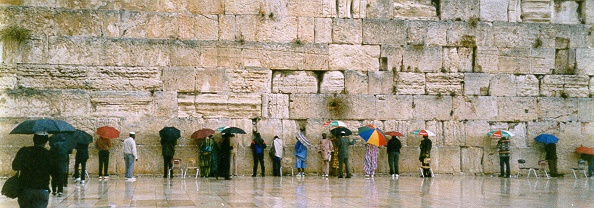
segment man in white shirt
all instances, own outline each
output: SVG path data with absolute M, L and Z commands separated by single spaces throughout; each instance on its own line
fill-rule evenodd
M 126 140 L 125 138 L 123 148 L 126 168 L 125 173 L 126 181 L 135 181 L 135 179 L 133 176 L 134 162 L 138 160 L 138 156 L 136 146 L 136 144 L 134 140 L 135 136 L 135 132 L 130 132 L 129 136 Z

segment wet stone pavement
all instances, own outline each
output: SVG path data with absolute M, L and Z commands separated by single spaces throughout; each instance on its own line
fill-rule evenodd
M 567 175 L 563 178 L 502 178 L 487 176 L 462 176 L 438 175 L 434 178 L 421 178 L 413 175 L 401 176 L 397 181 L 388 176 L 377 176 L 373 179 L 366 179 L 361 176 L 345 179 L 332 178 L 328 179 L 313 175 L 300 178 L 287 176 L 281 177 L 255 177 L 241 176 L 228 180 L 217 180 L 213 178 L 185 178 L 175 177 L 170 180 L 151 176 L 138 176 L 137 182 L 127 182 L 121 178 L 113 177 L 109 180 L 99 180 L 95 177 L 88 180 L 85 185 L 76 185 L 70 181 L 63 197 L 50 196 L 50 207 L 262 207 L 501 207 L 592 207 L 594 203 L 594 179 L 579 178 L 574 180 L 573 175 Z M 18 207 L 17 200 L 0 196 L 0 207 Z M 0 183 L 5 183 L 5 178 Z

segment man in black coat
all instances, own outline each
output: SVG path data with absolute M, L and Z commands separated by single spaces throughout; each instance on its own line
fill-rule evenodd
M 230 175 L 230 156 L 232 148 L 230 141 L 231 138 L 234 137 L 234 134 L 226 133 L 224 134 L 223 134 L 221 143 L 219 151 L 219 174 L 220 176 L 225 178 L 225 180 L 231 180 Z
M 392 136 L 387 145 L 388 160 L 389 164 L 390 172 L 391 176 L 396 178 L 397 180 L 399 176 L 399 155 L 402 145 L 400 141 L 397 137 L 393 136 Z
M 81 181 L 79 182 L 84 185 L 85 181 L 86 167 L 86 163 L 89 158 L 88 148 L 89 144 L 77 144 L 76 149 L 74 173 L 75 182 Z M 79 166 L 81 167 L 80 172 L 79 170 Z
M 18 198 L 18 203 L 20 207 L 48 207 L 49 191 L 49 187 L 50 175 L 52 171 L 51 163 L 52 164 L 50 152 L 46 149 L 44 147 L 48 140 L 47 132 L 39 132 L 33 136 L 34 146 L 20 148 L 12 163 L 12 169 L 16 171 L 20 171 L 19 179 L 22 190 L 20 195 Z
M 172 160 L 174 156 L 175 152 L 175 148 L 177 141 L 178 140 L 174 139 L 161 138 L 162 152 L 164 163 L 164 168 L 163 172 L 164 172 L 163 178 L 167 178 L 168 176 L 172 176 L 173 172 L 172 167 Z
M 424 139 L 421 141 L 420 148 L 420 155 L 419 159 L 423 166 L 428 166 L 431 164 L 424 163 L 425 158 L 430 158 L 430 154 L 432 146 L 432 142 L 429 138 L 428 136 L 423 136 Z M 429 169 L 423 169 L 424 176 L 431 177 L 431 175 Z
M 555 177 L 559 176 L 557 169 L 557 156 L 556 145 L 555 143 L 551 143 L 549 144 L 545 144 L 545 151 L 546 155 L 545 159 L 547 160 L 551 177 Z
M 261 175 L 263 176 L 265 175 L 264 156 L 264 152 L 267 146 L 263 139 L 262 139 L 260 134 L 259 132 L 255 132 L 254 134 L 254 138 L 250 146 L 252 150 L 253 154 L 253 158 L 254 162 L 253 167 L 253 173 L 252 177 L 256 177 L 257 173 L 258 162 L 260 163 L 261 169 Z

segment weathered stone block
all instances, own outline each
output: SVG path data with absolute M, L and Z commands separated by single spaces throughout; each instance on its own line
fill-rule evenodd
M 534 29 L 538 29 L 534 25 L 518 23 L 494 22 L 492 26 L 493 36 L 493 46 L 499 47 L 512 48 L 531 48 L 537 40 L 538 35 Z M 544 45 L 545 47 L 548 45 Z
M 150 92 L 136 91 L 95 91 L 90 93 L 90 100 L 94 110 L 90 113 L 94 116 L 110 116 L 114 117 L 137 118 L 141 116 L 152 114 L 152 104 L 153 98 Z
M 235 93 L 265 93 L 270 92 L 271 74 L 273 73 L 267 69 L 229 69 L 225 71 L 228 77 L 227 87 L 229 87 L 229 91 Z
M 429 1 L 404 0 L 394 0 L 394 17 L 405 19 L 423 19 L 436 20 L 440 18 L 437 16 L 436 7 Z
M 323 1 L 317 0 L 305 0 L 303 1 L 292 1 L 286 2 L 286 8 L 288 16 L 311 17 L 336 17 L 336 1 L 332 1 L 324 0 Z
M 444 146 L 464 146 L 466 142 L 465 140 L 466 136 L 466 126 L 464 122 L 460 121 L 445 121 L 444 120 L 443 125 Z
M 438 164 L 437 165 L 439 173 L 459 173 L 461 170 L 461 160 L 460 162 L 461 154 L 461 148 L 459 147 L 440 147 L 438 152 L 439 156 L 439 159 L 437 160 Z
M 314 23 L 315 24 L 314 31 L 314 42 L 317 43 L 328 43 L 332 42 L 332 19 L 330 18 L 315 18 Z
M 242 35 L 241 34 L 239 30 L 238 32 L 238 27 L 235 15 L 224 15 L 220 14 L 222 15 L 218 15 L 218 24 L 219 40 L 223 40 L 232 41 L 240 40 Z
M 517 92 L 516 94 L 515 76 L 511 74 L 494 74 L 491 78 L 489 88 L 489 92 L 491 96 L 516 96 Z
M 564 76 L 560 75 L 547 75 L 542 78 L 540 86 L 540 94 L 544 95 L 545 96 L 553 97 L 560 96 L 563 91 L 564 80 Z
M 368 71 L 368 75 L 369 83 L 369 94 L 393 94 L 394 84 L 394 73 L 391 71 Z
M 186 8 L 190 13 L 198 15 L 205 14 L 223 14 L 224 10 L 224 5 L 225 5 L 223 1 L 213 0 L 205 0 L 203 1 L 187 1 L 187 8 Z
M 497 117 L 498 113 L 497 111 L 498 107 L 498 101 L 495 97 L 485 96 L 457 96 L 453 98 L 453 111 L 452 118 L 458 120 L 491 120 Z
M 581 18 L 580 14 L 582 13 L 580 6 L 584 2 L 572 1 L 558 1 L 554 3 L 554 7 L 552 16 L 551 23 L 562 24 L 581 24 Z
M 479 95 L 483 96 L 485 95 L 489 95 L 489 93 L 490 81 L 492 76 L 491 74 L 483 73 L 465 73 L 464 76 L 464 95 Z
M 480 18 L 482 21 L 486 21 L 490 22 L 495 21 L 501 21 L 505 22 L 508 21 L 508 8 L 510 1 L 508 0 L 501 0 L 497 1 L 487 0 L 480 0 Z
M 561 121 L 578 121 L 578 99 L 570 99 L 547 97 L 539 97 L 538 100 L 538 119 L 544 121 L 548 120 Z
M 368 74 L 364 72 L 360 71 L 347 70 L 345 71 L 344 72 L 344 78 L 345 92 L 348 94 L 368 94 L 369 92 L 368 88 L 369 86 L 369 81 Z
M 548 1 L 523 1 L 521 2 L 522 12 L 522 20 L 525 22 L 537 22 L 546 23 L 550 21 L 551 17 L 551 3 Z
M 154 116 L 160 117 L 171 118 L 177 117 L 178 113 L 177 96 L 177 92 L 167 91 L 158 91 L 154 93 L 154 103 L 153 101 L 154 107 Z
M 403 57 L 403 71 L 414 72 L 439 72 L 442 67 L 442 50 L 441 46 L 429 46 L 425 47 L 421 46 L 406 46 Z
M 440 20 L 468 20 L 472 18 L 479 18 L 479 12 L 482 11 L 482 4 L 479 8 L 481 1 L 479 0 L 472 0 L 468 1 L 462 0 L 444 0 L 440 2 Z
M 515 78 L 515 87 L 516 95 L 521 97 L 530 96 L 538 96 L 540 95 L 539 86 L 539 80 L 533 75 L 516 75 Z
M 163 74 L 161 79 L 163 80 L 163 89 L 167 91 L 188 92 L 194 92 L 196 83 L 196 69 L 193 67 L 171 67 L 163 69 Z
M 169 56 L 171 65 L 174 66 L 201 66 L 201 48 L 196 42 L 186 41 L 177 41 L 177 42 L 170 44 L 171 52 Z
M 592 99 L 584 98 L 579 98 L 578 101 L 578 113 L 577 113 L 579 121 L 584 122 L 590 122 L 594 121 L 594 102 Z
M 576 73 L 579 74 L 590 75 L 590 76 L 594 75 L 594 49 L 590 48 L 583 48 L 579 47 L 581 48 L 576 48 L 576 68 L 577 66 Z
M 406 26 L 408 28 L 407 32 L 406 41 L 408 45 L 446 45 L 446 37 L 447 25 L 437 21 L 407 21 Z
M 379 0 L 377 1 L 369 1 L 366 6 L 366 10 L 365 14 L 367 18 L 372 18 L 376 19 L 383 18 L 392 18 L 394 15 L 394 1 L 390 0 Z
M 399 94 L 425 94 L 425 74 L 423 73 L 411 73 L 401 72 L 396 75 L 397 76 L 395 86 L 396 84 L 396 93 Z
M 297 36 L 300 41 L 306 43 L 313 43 L 315 40 L 315 26 L 314 21 L 316 20 L 312 17 L 298 17 L 298 25 Z
M 413 114 L 415 119 L 426 120 L 447 120 L 451 118 L 452 112 L 452 96 L 442 96 L 444 97 L 421 95 L 415 95 L 413 101 L 413 106 L 414 112 Z
M 482 159 L 483 157 L 484 151 L 482 147 L 467 147 L 465 148 L 461 148 L 461 154 L 460 152 L 461 160 L 461 171 L 467 173 L 482 173 L 484 172 Z
M 493 46 L 493 41 L 494 31 L 492 23 L 483 22 L 479 22 L 475 25 L 468 22 L 458 21 L 449 21 L 444 23 L 447 27 L 446 37 L 447 45 L 450 46 L 459 46 L 471 48 L 475 46 Z
M 232 0 L 228 1 L 225 1 L 223 6 L 225 14 L 257 14 L 262 11 L 264 10 L 263 6 L 259 1 L 243 0 Z
M 102 45 L 102 41 L 93 41 L 83 38 L 52 37 L 48 39 L 48 45 L 47 62 L 50 64 L 61 64 L 84 65 L 102 65 L 103 58 Z
M 462 47 L 444 47 L 443 50 L 443 59 L 442 57 L 443 62 L 442 66 L 444 71 L 451 72 L 473 72 L 473 61 L 474 53 L 472 48 Z
M 177 18 L 178 26 L 180 31 L 173 31 L 174 35 L 176 32 L 181 39 L 198 40 L 219 40 L 219 20 L 217 15 L 207 15 L 204 14 L 200 15 L 182 15 Z M 157 23 L 155 30 L 157 31 L 159 30 L 159 26 L 168 25 L 166 22 L 165 24 Z M 171 36 L 166 36 L 163 38 L 168 38 Z M 171 35 L 169 34 L 164 34 L 160 36 L 167 35 Z
M 318 81 L 314 72 L 310 71 L 275 71 L 273 75 L 272 82 L 272 93 L 318 93 Z
M 374 118 L 384 120 L 388 120 L 392 119 L 397 120 L 408 120 L 413 118 L 413 109 L 412 105 L 413 101 L 412 96 L 408 95 L 376 95 L 377 100 L 375 104 L 375 108 L 377 112 Z M 404 134 L 408 131 L 400 132 Z
M 553 48 L 533 48 L 531 49 L 530 60 L 530 68 L 531 66 L 530 73 L 533 74 L 551 74 L 553 70 L 555 67 L 555 49 Z
M 379 70 L 379 62 L 380 48 L 379 46 L 367 45 L 358 46 L 350 45 L 336 45 L 334 44 L 329 46 L 329 68 L 332 70 L 358 70 L 362 71 Z
M 328 63 L 330 54 L 329 51 L 332 51 L 327 44 L 305 44 L 297 47 L 293 44 L 266 44 L 262 46 L 262 48 L 258 49 L 259 57 L 255 57 L 261 62 L 261 67 L 276 69 L 301 70 L 328 70 Z
M 499 52 L 498 48 L 494 47 L 486 47 L 478 46 L 476 50 L 475 68 L 475 72 L 491 73 L 502 72 L 506 72 L 504 71 L 500 71 L 498 67 L 499 63 Z
M 438 93 L 449 95 L 454 94 L 461 95 L 463 91 L 464 74 L 460 73 L 426 73 L 426 90 L 428 94 L 440 94 Z
M 85 91 L 81 90 L 64 90 L 59 93 L 57 102 L 60 107 L 60 116 L 69 117 L 69 116 L 78 117 L 84 117 L 89 115 L 92 109 L 90 98 L 89 94 Z
M 489 132 L 490 128 L 490 127 L 488 122 L 484 120 L 472 120 L 465 122 L 466 126 L 466 131 L 465 135 L 466 135 L 465 145 L 468 146 L 472 146 L 481 147 L 485 146 L 490 139 L 485 134 Z
M 170 46 L 161 41 L 156 40 L 138 39 L 110 39 L 103 42 L 93 42 L 96 44 L 102 44 L 102 46 L 104 53 L 98 53 L 99 57 L 93 57 L 96 55 L 90 55 L 87 59 L 92 59 L 99 58 L 92 61 L 100 61 L 104 65 L 127 66 L 149 66 L 153 67 L 158 66 L 167 66 L 170 62 Z M 67 50 L 73 53 L 79 53 L 75 50 L 72 50 L 64 47 L 71 47 L 69 46 L 56 46 L 56 50 Z M 76 56 L 84 56 L 88 53 L 94 53 L 91 49 Z M 96 48 L 101 48 L 98 46 L 93 46 Z M 54 54 L 61 53 L 56 51 Z M 62 61 L 56 60 L 57 63 Z M 83 43 L 75 43 L 79 45 Z M 77 57 L 70 57 L 71 58 L 79 58 Z M 63 58 L 69 58 L 67 57 L 60 57 Z
M 564 142 L 558 142 L 558 147 L 566 147 L 575 148 L 582 145 L 588 144 L 593 139 L 585 137 L 582 133 L 582 122 L 571 121 L 569 122 L 559 122 L 559 133 L 554 135 Z
M 528 97 L 497 97 L 497 107 L 498 114 L 495 120 L 502 121 L 530 121 L 537 118 L 537 105 L 536 98 Z
M 530 57 L 531 49 L 527 48 L 499 48 L 497 71 L 500 73 L 512 73 L 529 74 L 531 71 L 530 65 L 531 61 Z
M 201 95 L 196 95 L 195 106 L 196 114 L 206 118 L 217 118 L 221 117 L 234 118 L 246 118 L 261 117 L 261 109 L 262 99 L 260 95 L 249 95 L 247 94 L 227 95 L 203 94 Z
M 328 105 L 329 105 L 329 96 L 321 94 L 291 94 L 289 98 L 289 113 L 290 119 L 298 119 L 321 118 L 329 118 L 331 117 Z M 336 113 L 341 115 L 342 110 Z
M 588 87 L 589 89 L 589 85 L 590 77 L 586 75 L 565 75 L 564 78 L 564 91 L 567 95 L 569 97 L 580 97 L 584 98 L 589 97 L 590 93 Z
M 372 19 L 363 19 L 363 44 L 379 44 L 402 45 L 406 45 L 406 38 L 407 33 L 406 22 L 401 20 Z
M 402 46 L 398 46 L 382 45 L 381 48 L 381 52 L 380 56 L 387 59 L 386 62 L 386 69 L 388 70 L 395 71 L 393 72 L 401 71 L 402 65 L 403 56 L 404 52 L 404 48 Z
M 373 95 L 337 95 L 336 98 L 342 100 L 342 105 L 344 105 L 343 110 L 344 108 L 344 113 L 341 114 L 341 118 L 350 119 L 365 119 L 374 118 L 377 116 L 377 112 L 375 109 L 377 98 Z
M 102 23 L 97 10 L 77 10 L 79 11 L 71 10 L 66 10 L 64 11 L 58 12 L 53 16 L 52 20 L 56 22 L 55 25 L 58 33 L 65 36 L 101 36 L 101 27 Z
M 345 78 L 343 73 L 339 71 L 329 71 L 324 74 L 322 80 L 320 84 L 320 93 L 340 93 L 344 91 L 345 87 Z
M 283 18 L 268 19 L 260 22 L 259 26 L 256 28 L 256 32 L 257 36 L 255 37 L 258 42 L 277 42 L 286 43 L 291 42 L 296 40 L 297 36 L 297 28 L 298 22 L 296 17 L 285 17 Z
M 196 91 L 204 93 L 220 93 L 224 91 L 225 83 L 226 85 L 225 78 L 225 69 L 215 69 L 203 68 L 199 68 L 195 70 L 196 84 Z
M 332 30 L 332 42 L 338 44 L 354 44 L 359 45 L 362 41 L 362 19 L 333 19 Z

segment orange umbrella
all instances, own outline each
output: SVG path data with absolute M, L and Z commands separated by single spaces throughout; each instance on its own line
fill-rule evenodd
M 594 155 L 594 149 L 589 147 L 583 146 L 581 146 L 576 148 L 576 152 L 583 154 Z
M 208 128 L 204 128 L 197 131 L 192 134 L 191 138 L 198 139 L 205 138 L 214 134 L 216 132 L 213 130 Z
M 396 131 L 388 131 L 390 132 L 385 132 L 385 135 L 394 136 L 405 136 L 401 133 Z
M 97 129 L 97 134 L 102 137 L 111 139 L 118 138 L 120 134 L 120 131 L 110 126 L 102 126 Z

